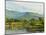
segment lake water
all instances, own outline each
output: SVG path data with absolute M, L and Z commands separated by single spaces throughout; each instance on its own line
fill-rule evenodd
M 23 33 L 27 33 L 26 29 L 22 29 L 24 30 L 16 30 L 10 31 L 12 30 L 7 30 L 5 34 L 12 34 Z

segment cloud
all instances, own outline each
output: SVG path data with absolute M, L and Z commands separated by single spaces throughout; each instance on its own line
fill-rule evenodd
M 6 4 L 6 9 L 17 11 L 22 12 L 32 12 L 36 13 L 43 14 L 43 4 L 41 3 L 31 3 L 19 2 L 11 1 L 7 1 Z

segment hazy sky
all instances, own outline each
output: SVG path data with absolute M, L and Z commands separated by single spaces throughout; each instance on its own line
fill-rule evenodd
M 6 9 L 15 11 L 22 12 L 32 12 L 36 13 L 43 14 L 43 4 L 41 3 L 34 3 L 22 2 L 10 1 L 6 1 Z

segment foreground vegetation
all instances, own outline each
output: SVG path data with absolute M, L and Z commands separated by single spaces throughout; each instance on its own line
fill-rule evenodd
M 5 29 L 8 30 L 17 30 L 26 29 L 28 33 L 29 32 L 36 32 L 36 31 L 40 32 L 44 32 L 44 18 L 42 17 L 37 18 L 39 19 L 35 19 L 33 18 L 29 20 L 23 19 L 25 20 L 20 19 L 22 20 L 12 19 L 14 18 L 10 19 L 6 18 L 6 20 L 5 23 L 6 21 L 5 26 L 6 26 Z

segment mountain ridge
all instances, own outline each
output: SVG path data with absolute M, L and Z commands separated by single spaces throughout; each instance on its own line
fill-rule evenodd
M 6 15 L 9 19 L 13 18 L 14 19 L 19 19 L 20 21 L 20 19 L 24 20 L 25 19 L 30 20 L 32 18 L 44 17 L 41 15 L 36 13 L 28 12 L 22 12 L 14 11 L 6 10 Z

